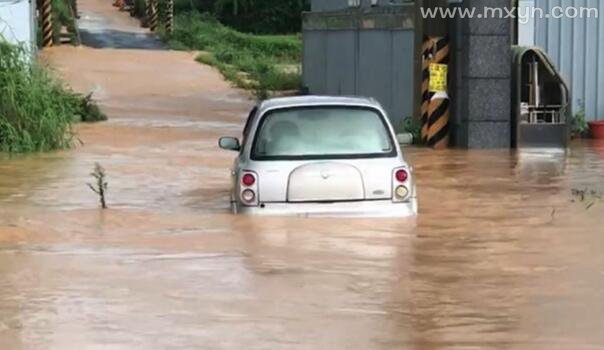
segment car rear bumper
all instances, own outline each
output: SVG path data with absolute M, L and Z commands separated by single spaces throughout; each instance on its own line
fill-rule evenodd
M 383 200 L 348 202 L 320 203 L 264 203 L 263 207 L 249 207 L 243 206 L 237 203 L 233 203 L 233 210 L 235 214 L 263 215 L 274 216 L 326 217 L 411 217 L 417 215 L 418 209 L 418 203 L 415 197 L 406 202 L 395 203 L 390 200 Z

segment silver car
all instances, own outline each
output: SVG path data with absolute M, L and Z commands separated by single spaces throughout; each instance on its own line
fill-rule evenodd
M 219 147 L 238 152 L 232 171 L 233 190 L 232 195 L 232 208 L 234 213 L 252 214 L 311 216 L 403 217 L 416 215 L 418 207 L 412 168 L 405 162 L 391 125 L 382 107 L 375 100 L 360 98 L 306 96 L 270 99 L 252 109 L 244 128 L 242 140 L 232 137 L 224 137 L 219 140 Z

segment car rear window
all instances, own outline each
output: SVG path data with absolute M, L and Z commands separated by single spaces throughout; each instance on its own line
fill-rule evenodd
M 255 136 L 252 152 L 252 159 L 257 160 L 319 159 L 356 158 L 391 157 L 396 155 L 396 149 L 384 118 L 379 111 L 371 108 L 345 107 L 299 107 L 272 111 L 263 117 Z

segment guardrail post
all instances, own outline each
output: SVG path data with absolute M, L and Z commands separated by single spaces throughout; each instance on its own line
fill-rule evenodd
M 42 31 L 43 47 L 49 47 L 53 46 L 53 33 L 52 10 L 52 0 L 42 0 L 42 7 L 41 11 L 42 17 Z
M 149 17 L 149 29 L 153 32 L 157 31 L 158 23 L 158 4 L 157 0 L 148 0 L 150 7 L 149 12 L 150 10 Z
M 167 34 L 172 34 L 174 29 L 174 0 L 166 0 L 166 18 L 165 29 Z

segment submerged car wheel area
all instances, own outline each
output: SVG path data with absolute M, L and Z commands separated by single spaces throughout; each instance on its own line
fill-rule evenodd
M 254 108 L 248 117 L 241 142 L 236 138 L 223 136 L 218 143 L 221 148 L 238 152 L 232 171 L 232 206 L 235 213 L 269 215 L 395 217 L 414 216 L 417 212 L 417 200 L 412 169 L 405 161 L 395 137 L 393 129 L 380 105 L 376 101 L 360 98 L 324 97 L 304 96 L 268 100 Z

